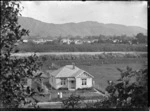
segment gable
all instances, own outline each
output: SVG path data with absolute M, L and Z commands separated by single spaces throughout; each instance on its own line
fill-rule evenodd
M 81 78 L 91 78 L 91 76 L 86 72 L 81 73 L 79 76 L 76 77 Z

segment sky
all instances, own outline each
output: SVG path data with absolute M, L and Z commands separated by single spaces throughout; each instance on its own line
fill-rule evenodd
M 22 12 L 21 11 L 22 16 L 26 17 L 30 17 L 47 23 L 64 24 L 63 23 L 75 22 L 76 23 L 86 21 L 96 21 L 100 23 L 106 23 L 104 24 L 110 23 L 121 24 L 129 26 L 139 26 L 144 28 L 147 29 L 147 1 L 99 1 L 84 1 L 86 2 L 80 1 L 21 1 L 21 3 L 24 8 Z

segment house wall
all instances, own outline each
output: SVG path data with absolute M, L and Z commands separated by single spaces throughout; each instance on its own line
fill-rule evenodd
M 77 87 L 74 89 L 83 88 L 89 88 L 93 86 L 93 80 L 91 76 L 90 76 L 85 72 L 84 72 L 81 74 L 76 78 L 74 79 L 76 79 L 75 83 L 75 87 Z M 72 79 L 70 78 L 66 78 L 65 83 L 65 85 L 61 85 L 61 78 L 58 78 L 52 77 L 49 79 L 49 83 L 56 89 L 58 89 L 62 87 L 63 88 L 68 88 L 68 80 Z M 86 85 L 82 85 L 82 79 L 86 79 Z
M 58 89 L 62 87 L 63 88 L 67 88 L 68 86 L 68 82 L 66 78 L 65 83 L 65 85 L 61 85 L 61 78 L 56 78 L 56 89 Z
M 83 73 L 79 75 L 76 79 L 76 89 L 81 88 L 88 88 L 92 87 L 92 81 L 93 83 L 92 77 L 91 77 L 85 72 L 83 72 Z M 82 79 L 86 79 L 86 85 L 82 85 Z
M 86 85 L 82 85 L 82 78 L 76 78 L 76 89 L 81 88 L 88 88 L 92 87 L 92 78 L 84 78 L 87 80 L 87 84 Z

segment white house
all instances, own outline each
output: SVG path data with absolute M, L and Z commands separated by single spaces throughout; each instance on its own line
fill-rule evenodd
M 69 44 L 72 42 L 70 39 L 62 39 L 62 41 L 61 39 L 62 43 Z
M 83 44 L 83 41 L 79 40 L 74 40 L 74 43 L 77 44 Z
M 83 89 L 81 88 L 89 88 L 93 86 L 93 79 L 94 77 L 92 75 L 85 71 L 77 67 L 73 64 L 74 65 L 67 65 L 57 70 L 53 71 L 50 75 L 49 83 L 56 89 L 63 88 L 68 88 L 68 90 L 74 90 L 79 88 Z

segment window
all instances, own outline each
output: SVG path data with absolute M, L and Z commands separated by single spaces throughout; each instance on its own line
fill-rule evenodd
M 87 85 L 87 83 L 86 79 L 82 79 L 82 85 Z
M 65 79 L 61 79 L 61 85 L 65 85 Z

